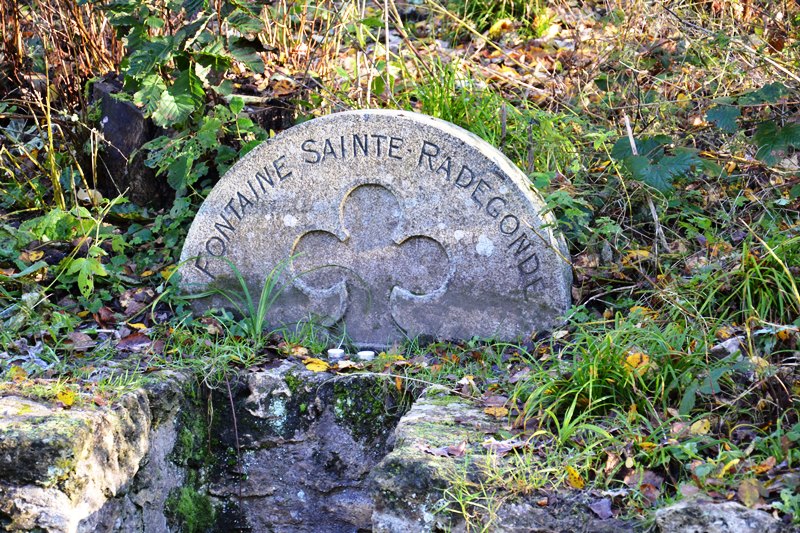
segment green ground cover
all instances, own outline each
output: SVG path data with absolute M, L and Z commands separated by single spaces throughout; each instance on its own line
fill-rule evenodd
M 476 529 L 491 519 L 491 510 L 511 496 L 547 489 L 618 491 L 614 509 L 623 516 L 647 516 L 654 507 L 698 492 L 767 510 L 796 523 L 800 520 L 798 331 L 800 327 L 800 43 L 800 10 L 795 3 L 718 0 L 711 2 L 456 0 L 268 2 L 142 0 L 97 1 L 37 0 L 1 4 L 0 91 L 0 374 L 0 393 L 23 393 L 63 404 L 104 404 L 143 381 L 154 368 L 191 368 L 208 387 L 223 386 L 230 371 L 294 357 L 324 372 L 379 372 L 401 389 L 441 383 L 475 400 L 508 425 L 496 438 L 514 448 L 487 467 L 486 485 L 455 479 L 450 495 Z M 311 323 L 296 331 L 273 331 L 264 317 L 274 291 L 252 296 L 238 315 L 222 311 L 193 316 L 173 277 L 178 252 L 196 209 L 220 175 L 240 156 L 276 131 L 275 113 L 297 122 L 340 110 L 366 108 L 411 109 L 457 123 L 498 147 L 522 169 L 544 196 L 570 246 L 575 276 L 572 308 L 559 331 L 537 332 L 513 345 L 482 338 L 459 343 L 410 339 L 367 364 L 347 368 L 318 361 L 326 348 L 343 343 Z M 146 164 L 171 191 L 160 206 L 139 207 L 126 200 L 125 191 L 102 195 L 97 184 L 106 145 L 88 86 L 100 76 L 115 77 L 123 88 L 118 97 L 136 104 L 162 130 L 142 150 Z

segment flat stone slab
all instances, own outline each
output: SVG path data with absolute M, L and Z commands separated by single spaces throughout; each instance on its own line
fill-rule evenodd
M 378 346 L 419 335 L 447 338 L 491 337 L 510 339 L 555 326 L 570 304 L 571 270 L 564 241 L 552 231 L 555 221 L 525 175 L 494 147 L 465 130 L 443 121 L 411 112 L 368 110 L 333 114 L 292 127 L 254 149 L 227 172 L 202 204 L 186 238 L 181 258 L 181 285 L 187 293 L 213 288 L 232 292 L 238 285 L 232 265 L 239 271 L 257 300 L 268 274 L 277 267 L 283 289 L 267 317 L 273 327 L 312 318 L 325 324 L 338 324 L 356 345 Z M 227 305 L 225 297 L 207 297 L 200 306 Z

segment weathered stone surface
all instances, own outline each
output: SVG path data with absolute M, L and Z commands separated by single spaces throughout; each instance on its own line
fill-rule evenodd
M 183 473 L 167 459 L 175 444 L 178 403 L 168 400 L 179 397 L 181 378 L 166 378 L 152 391 L 141 390 L 127 394 L 113 406 L 98 408 L 74 408 L 66 410 L 43 403 L 12 396 L 0 397 L 0 523 L 9 531 L 83 532 L 106 531 L 168 531 L 164 502 L 170 489 L 182 485 Z
M 684 533 L 778 533 L 791 530 L 781 522 L 766 512 L 748 508 L 736 502 L 714 502 L 698 500 L 688 500 L 656 511 L 655 517 L 658 530 L 663 533 L 679 532 Z
M 238 268 L 253 293 L 259 294 L 268 273 L 279 263 L 294 257 L 281 276 L 285 287 L 269 316 L 273 325 L 294 323 L 313 315 L 342 325 L 356 344 L 375 346 L 421 334 L 444 338 L 464 338 L 476 335 L 511 338 L 553 326 L 570 304 L 570 269 L 563 240 L 552 233 L 553 216 L 542 214 L 543 202 L 522 172 L 488 143 L 449 123 L 410 112 L 376 111 L 341 112 L 293 127 L 253 150 L 224 176 L 201 207 L 187 237 L 182 254 L 182 285 L 191 292 L 211 286 L 229 290 L 237 286 L 229 262 Z M 227 300 L 219 296 L 206 304 L 225 305 Z
M 99 125 L 106 143 L 102 147 L 97 168 L 99 180 L 98 186 L 104 195 L 111 197 L 124 193 L 130 200 L 139 205 L 165 205 L 174 194 L 164 179 L 155 177 L 155 172 L 145 165 L 145 152 L 136 152 L 147 142 L 153 139 L 158 133 L 158 129 L 150 120 L 145 118 L 143 112 L 130 102 L 115 99 L 113 95 L 122 88 L 112 81 L 96 81 L 92 87 L 93 99 L 99 103 L 101 116 Z
M 370 528 L 373 503 L 366 482 L 369 473 L 385 454 L 395 424 L 403 413 L 396 388 L 388 381 L 369 376 L 331 378 L 330 374 L 309 372 L 301 365 L 286 362 L 275 368 L 249 373 L 242 382 L 232 383 L 241 463 L 220 464 L 210 483 L 209 491 L 215 497 L 230 503 L 235 512 L 219 517 L 217 524 L 223 526 L 236 519 L 239 527 L 253 531 L 345 533 Z M 225 450 L 236 449 L 236 433 L 229 409 L 218 411 L 212 432 L 219 437 L 214 453 L 219 457 Z M 224 392 L 214 402 L 218 405 L 229 405 L 229 400 Z
M 436 387 L 427 390 L 400 421 L 395 431 L 395 447 L 371 473 L 374 503 L 372 530 L 378 533 L 417 533 L 439 531 L 467 532 L 467 526 L 456 505 L 449 509 L 451 502 L 444 495 L 445 490 L 466 479 L 477 486 L 486 478 L 481 467 L 487 465 L 486 450 L 481 446 L 488 434 L 494 433 L 502 427 L 499 421 L 487 415 L 473 403 L 451 395 L 444 388 Z M 533 495 L 513 502 L 497 497 L 494 516 L 482 516 L 486 530 L 507 533 L 559 533 L 569 531 L 588 531 L 602 533 L 618 533 L 634 531 L 640 524 L 613 519 L 600 520 L 589 510 L 588 503 L 594 498 L 589 494 L 575 494 L 565 491 Z M 465 457 L 442 457 L 425 451 L 456 445 L 466 441 Z M 544 507 L 534 502 L 546 497 L 548 504 Z M 479 520 L 472 516 L 472 531 Z

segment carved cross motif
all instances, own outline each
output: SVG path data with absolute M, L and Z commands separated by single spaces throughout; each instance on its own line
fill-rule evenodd
M 396 331 L 399 326 L 393 316 L 393 301 L 399 295 L 412 299 L 423 300 L 433 298 L 445 292 L 452 274 L 447 253 L 440 243 L 431 237 L 403 235 L 403 213 L 394 193 L 381 185 L 362 185 L 355 188 L 345 197 L 340 215 L 341 230 L 338 236 L 327 231 L 317 230 L 306 232 L 296 241 L 292 254 L 295 258 L 292 267 L 296 274 L 306 272 L 295 281 L 296 285 L 313 299 L 339 294 L 341 306 L 332 318 L 338 320 L 344 317 L 347 332 L 367 343 L 384 344 Z

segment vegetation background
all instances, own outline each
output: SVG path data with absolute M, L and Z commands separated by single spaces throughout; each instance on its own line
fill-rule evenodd
M 0 393 L 28 394 L 70 406 L 104 406 L 161 367 L 191 368 L 210 388 L 223 384 L 230 372 L 278 357 L 300 358 L 314 371 L 385 373 L 401 388 L 439 381 L 482 403 L 490 414 L 509 421 L 482 479 L 453 480 L 452 507 L 477 528 L 489 526 L 498 506 L 510 498 L 542 489 L 603 490 L 610 514 L 646 517 L 655 506 L 700 492 L 771 512 L 789 522 L 800 522 L 798 330 L 800 326 L 800 42 L 800 4 L 787 0 L 644 1 L 497 0 L 339 0 L 244 2 L 236 0 L 1 0 L 0 5 L 0 170 L 0 373 Z M 236 159 L 283 127 L 330 112 L 359 108 L 409 109 L 449 120 L 479 135 L 506 153 L 542 193 L 570 244 L 575 275 L 574 305 L 561 331 L 537 333 L 515 345 L 484 339 L 426 344 L 413 339 L 366 364 L 343 368 L 316 357 L 334 342 L 310 322 L 297 331 L 268 331 L 263 317 L 276 286 L 249 298 L 238 316 L 222 311 L 193 318 L 171 275 L 189 222 L 212 185 Z M 112 87 L 113 102 L 128 102 L 140 112 L 145 144 L 125 154 L 111 140 L 97 85 Z M 130 202 L 139 179 L 157 184 L 147 206 Z M 117 180 L 108 163 L 121 154 L 132 170 L 131 181 Z

